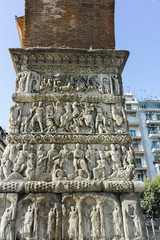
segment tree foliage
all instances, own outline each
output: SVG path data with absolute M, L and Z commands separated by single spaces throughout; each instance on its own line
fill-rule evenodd
M 153 219 L 153 218 L 157 217 L 157 216 L 160 212 L 160 174 L 158 175 L 156 175 L 153 180 L 146 180 L 145 183 L 146 187 L 145 191 L 141 194 L 141 205 L 144 209 L 147 214 Z

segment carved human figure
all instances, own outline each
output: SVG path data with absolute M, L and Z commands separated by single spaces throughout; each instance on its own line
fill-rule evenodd
M 58 126 L 60 125 L 60 118 L 62 115 L 63 109 L 62 105 L 60 101 L 57 101 L 55 105 L 53 102 L 54 114 L 53 116 L 54 120 L 55 123 L 57 127 Z
M 77 118 L 73 118 L 73 122 L 69 127 L 69 128 L 71 132 L 76 132 L 76 133 L 80 132 L 80 128 L 79 119 Z
M 114 239 L 120 239 L 121 235 L 122 235 L 122 231 L 121 226 L 122 226 L 120 214 L 120 210 L 117 204 L 115 204 L 112 214 L 112 221 L 113 231 Z
M 46 160 L 43 158 L 47 156 L 45 155 L 47 155 L 45 149 L 44 151 L 44 146 L 45 145 L 41 144 L 38 146 L 37 155 L 38 160 L 37 163 L 37 170 L 40 175 L 41 172 L 45 172 L 47 167 L 47 162 L 43 160 Z
M 93 209 L 90 216 L 91 220 L 91 224 L 92 228 L 91 231 L 91 235 L 93 240 L 98 240 L 96 239 L 100 238 L 101 235 L 100 230 L 100 214 L 99 209 L 94 206 L 93 205 Z
M 31 235 L 32 231 L 32 228 L 34 216 L 34 208 L 31 206 L 29 206 L 27 212 L 25 213 L 24 222 L 24 228 L 23 230 L 25 239 L 28 240 L 30 240 Z
M 61 123 L 60 127 L 66 127 L 67 131 L 68 129 L 68 124 L 70 120 L 71 122 L 72 118 L 72 110 L 70 105 L 68 101 L 64 107 L 65 113 L 60 117 L 60 121 Z
M 54 115 L 53 106 L 52 105 L 48 105 L 46 108 L 46 126 L 45 131 L 49 132 L 47 133 L 51 132 L 55 132 L 56 130 L 55 126 L 54 125 L 54 120 L 53 119 Z
M 20 129 L 21 113 L 21 108 L 19 104 L 17 103 L 13 103 L 15 104 L 11 107 L 10 111 L 9 126 L 9 131 L 10 133 L 14 133 L 18 134 Z
M 130 236 L 131 229 L 130 229 L 131 227 L 134 231 L 134 235 L 135 239 L 141 239 L 142 235 L 141 237 L 142 233 L 141 235 L 141 227 L 140 220 L 136 211 L 136 207 L 131 204 L 129 204 L 127 209 L 126 210 L 126 217 L 127 217 L 131 219 L 132 219 L 132 224 L 133 222 L 134 226 L 135 227 L 131 226 L 131 222 L 130 221 L 130 226 L 128 226 L 128 235 Z
M 21 174 L 23 174 L 23 173 L 26 168 L 26 163 L 29 156 L 28 149 L 28 148 L 27 144 L 23 144 L 23 146 L 20 144 L 18 145 L 17 146 L 18 153 L 16 158 L 15 159 L 13 170 L 13 172 L 17 172 Z
M 95 125 L 96 130 L 100 133 L 106 132 L 106 119 L 103 113 L 102 112 L 102 108 L 97 108 L 96 122 Z
M 91 145 L 87 145 L 87 149 L 85 153 L 85 158 L 87 159 L 88 163 L 88 167 L 90 171 L 93 170 L 94 166 L 95 168 L 96 160 L 96 154 L 95 150 L 93 150 Z
M 8 209 L 7 207 L 3 214 L 1 218 L 0 233 L 0 239 L 3 240 L 13 240 L 12 231 L 11 233 L 12 229 L 11 223 L 13 219 L 13 206 L 10 206 Z
M 124 121 L 126 121 L 126 115 L 123 107 L 119 110 L 115 108 L 117 107 L 113 106 L 111 107 L 112 117 L 118 127 L 121 127 Z
M 69 239 L 72 239 L 77 240 L 78 238 L 78 220 L 79 222 L 78 214 L 78 210 L 74 208 L 76 207 L 72 206 L 71 205 L 71 210 L 69 214 L 69 227 L 68 231 Z
M 60 151 L 54 158 L 53 156 L 54 165 L 53 170 L 56 170 L 56 168 L 58 165 L 61 169 L 63 167 L 64 163 L 66 163 L 70 157 L 70 152 L 68 150 L 66 145 L 63 145 L 63 149 L 61 150 Z
M 54 208 L 51 208 L 48 215 L 48 225 L 47 232 L 49 239 L 55 239 L 56 237 L 56 225 L 57 209 L 57 205 L 56 202 Z
M 79 114 L 78 103 L 76 102 L 75 101 L 72 105 L 73 112 L 72 113 L 72 118 L 75 118 L 79 116 Z
M 16 92 L 23 92 L 25 90 L 25 86 L 27 74 L 26 72 L 21 72 L 17 75 L 16 82 Z
M 32 180 L 34 175 L 34 169 L 35 159 L 35 155 L 36 154 L 33 153 L 29 154 L 29 158 L 27 162 L 27 168 L 25 173 L 26 175 L 27 180 Z
M 10 146 L 8 145 L 5 149 L 2 157 L 1 164 L 2 169 L 4 177 L 5 178 L 6 178 L 11 174 L 12 166 L 12 162 L 10 160 Z
M 113 172 L 115 171 L 122 166 L 121 159 L 121 154 L 119 154 L 119 150 L 117 150 L 114 144 L 111 144 L 110 147 L 110 151 L 107 153 L 111 156 L 112 164 L 112 168 Z
M 45 111 L 42 105 L 42 102 L 39 102 L 39 104 L 37 108 L 36 107 L 34 115 L 31 120 L 31 125 L 34 131 L 35 131 L 35 124 L 38 123 L 39 127 L 41 132 L 43 132 L 43 115 L 45 112 Z
M 94 108 L 94 104 L 90 104 L 90 105 L 86 102 L 85 101 L 84 108 L 82 111 L 82 117 L 80 119 L 80 123 L 83 127 L 83 122 L 82 122 L 84 119 L 85 126 L 90 128 L 90 132 L 93 132 L 94 128 L 94 120 L 93 116 Z
M 90 174 L 86 163 L 84 157 L 84 152 L 85 151 L 81 150 L 80 145 L 81 144 L 77 143 L 73 152 L 73 166 L 75 170 L 75 174 L 76 172 L 78 176 L 81 177 L 83 171 L 86 175 L 87 173 L 87 177 L 88 179 L 90 178 Z
M 104 179 L 103 180 L 107 178 L 111 173 L 112 170 L 110 165 L 106 159 L 105 160 L 105 155 L 103 151 L 100 150 L 99 153 L 99 160 L 97 160 L 97 168 L 96 166 L 93 170 L 93 174 L 94 180 L 100 180 Z
M 124 168 L 126 168 L 128 163 L 127 162 L 127 148 L 124 146 L 121 147 L 122 153 L 122 164 Z

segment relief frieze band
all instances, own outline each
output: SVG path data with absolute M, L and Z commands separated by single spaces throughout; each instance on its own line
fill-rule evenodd
M 123 103 L 124 103 L 124 98 L 121 96 L 117 96 L 105 94 L 101 95 L 97 95 L 73 94 L 49 94 L 31 93 L 14 93 L 12 96 L 13 101 L 16 102 L 20 102 L 24 103 L 29 102 L 36 102 L 41 101 L 55 102 L 60 101 L 81 102 L 98 103 L 100 102 L 108 104 Z
M 67 134 L 69 133 L 61 134 L 56 133 L 52 134 L 40 134 L 36 133 L 36 134 L 10 134 L 7 137 L 7 142 L 11 144 L 16 143 L 83 143 L 85 144 L 90 143 L 107 144 L 111 143 L 124 144 L 130 144 L 132 141 L 131 137 L 128 133 L 120 134 L 122 133 L 114 134 L 77 134 Z

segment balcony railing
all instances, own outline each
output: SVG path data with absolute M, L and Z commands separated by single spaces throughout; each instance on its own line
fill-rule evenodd
M 152 153 L 160 153 L 160 147 L 158 146 L 156 147 L 152 147 Z
M 149 134 L 149 138 L 160 138 L 160 131 L 156 130 L 154 131 L 150 131 Z
M 146 120 L 147 124 L 160 124 L 160 120 L 147 120 L 147 122 Z

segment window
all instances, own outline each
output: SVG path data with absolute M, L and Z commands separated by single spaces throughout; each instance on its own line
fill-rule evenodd
M 136 167 L 138 168 L 142 168 L 142 162 L 141 158 L 135 158 L 136 162 Z
M 152 142 L 152 147 L 155 148 L 159 148 L 159 142 L 155 141 Z
M 146 114 L 146 120 L 152 120 L 152 114 Z
M 136 117 L 136 113 L 131 113 L 130 116 L 132 117 Z
M 156 116 L 157 120 L 160 120 L 160 114 L 157 114 Z
M 133 137 L 137 136 L 136 135 L 136 130 L 130 130 L 130 135 Z
M 138 151 L 139 149 L 139 143 L 133 142 L 132 145 L 133 149 Z
M 139 173 L 138 175 L 137 173 L 137 177 L 139 181 L 144 181 L 144 174 L 143 173 Z
M 132 105 L 127 104 L 126 106 L 126 110 L 132 110 Z

